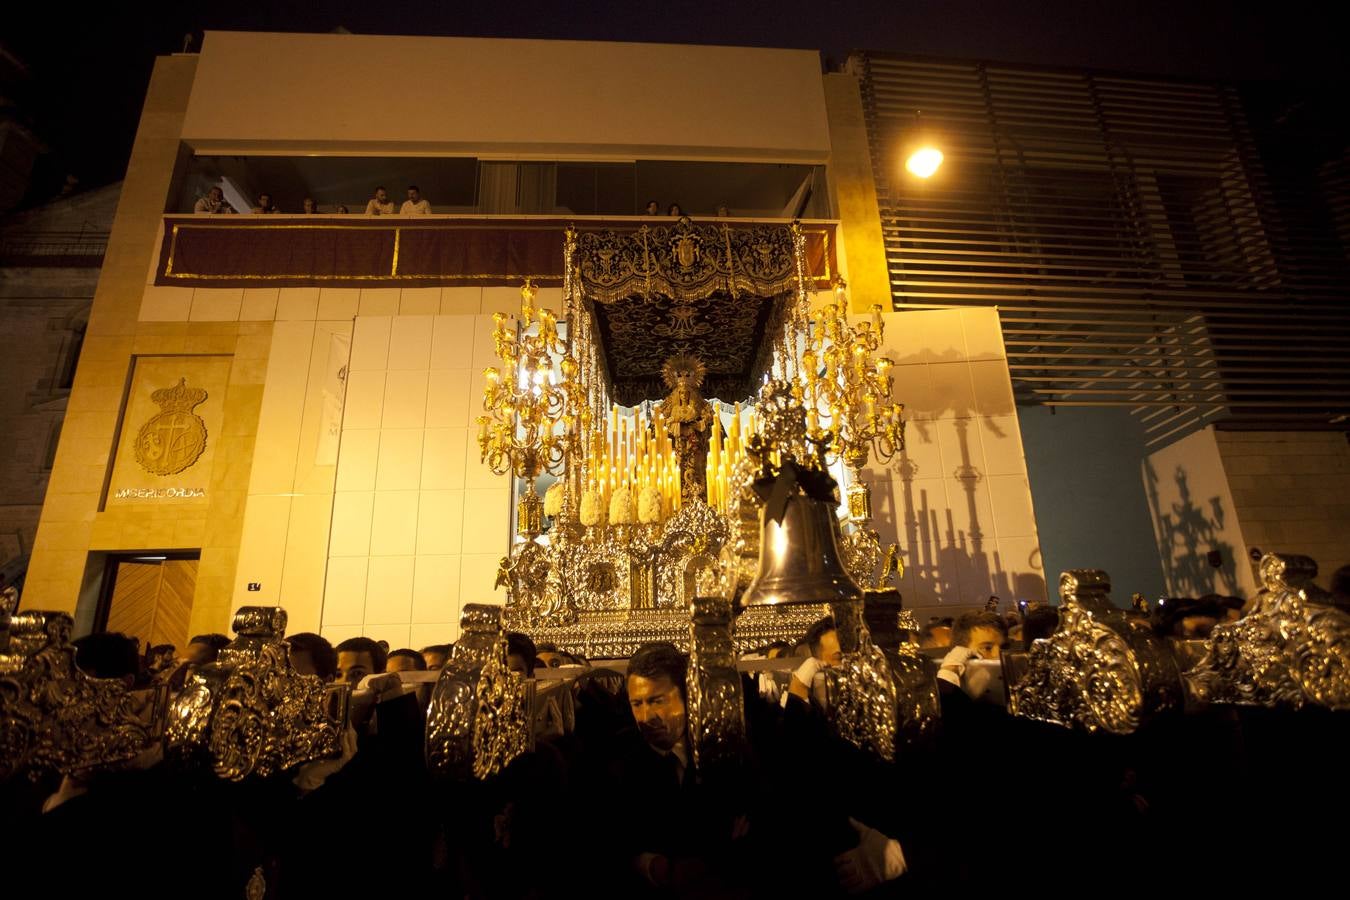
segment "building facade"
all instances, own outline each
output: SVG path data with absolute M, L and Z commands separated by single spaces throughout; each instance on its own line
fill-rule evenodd
M 1348 530 L 1350 374 L 1339 362 L 1350 349 L 1350 254 L 1339 224 L 1350 199 L 1341 173 L 1349 140 L 1324 101 L 1229 85 L 1125 74 L 857 53 L 847 62 L 861 89 L 890 289 L 896 309 L 997 306 L 1022 425 L 1048 571 L 1096 565 L 1112 572 L 1121 588 L 1150 595 L 1250 594 L 1252 548 L 1311 554 L 1328 573 L 1350 561 Z M 923 181 L 905 176 L 899 164 L 907 148 L 924 139 L 939 142 L 947 156 L 939 175 Z
M 493 599 L 498 561 L 511 544 L 511 483 L 480 464 L 471 429 L 479 407 L 480 372 L 492 360 L 491 313 L 517 310 L 519 285 L 438 286 L 435 273 L 406 287 L 325 281 L 317 269 L 268 285 L 182 286 L 190 242 L 174 243 L 176 218 L 209 183 L 224 184 L 237 206 L 266 190 L 289 212 L 311 194 L 324 211 L 359 205 L 385 182 L 395 197 L 414 179 L 448 224 L 542 215 L 558 231 L 569 221 L 634 216 L 650 198 L 679 203 L 696 219 L 719 211 L 748 221 L 805 219 L 836 226 L 838 264 L 863 310 L 886 277 L 864 239 L 878 224 L 855 199 L 871 190 L 857 89 L 846 75 L 822 76 L 814 53 L 729 48 L 519 41 L 211 33 L 199 55 L 168 56 L 157 63 L 109 244 L 22 602 L 27 607 L 74 610 L 81 628 L 155 629 L 156 638 L 226 628 L 232 609 L 249 602 L 285 605 L 294 630 L 319 630 L 336 640 L 359 632 L 403 646 L 453 639 L 462 603 Z M 900 535 L 913 559 L 903 588 L 915 606 L 973 605 L 993 593 L 1044 597 L 1034 520 L 1000 334 L 990 310 L 930 312 L 925 329 L 890 327 L 887 341 L 919 440 L 907 462 L 920 478 L 901 480 L 901 461 L 868 472 L 879 484 L 878 525 Z M 236 230 L 333 224 L 240 215 L 228 223 Z M 688 102 L 654 107 L 654 96 L 685 97 Z
M 1121 567 L 1123 591 L 1186 587 L 1159 547 L 1201 551 L 1223 543 L 1235 561 L 1252 538 L 1303 540 L 1277 523 L 1249 476 L 1263 452 L 1345 459 L 1334 432 L 1319 432 L 1293 450 L 1287 432 L 1215 433 L 1211 424 L 1265 402 L 1237 391 L 1233 345 L 1258 322 L 1250 295 L 1279 289 L 1260 228 L 1251 163 L 1225 150 L 1144 184 L 1130 142 L 1112 125 L 1103 163 L 1047 145 L 1033 161 L 1024 135 L 1001 119 L 990 132 L 981 101 L 1004 89 L 959 66 L 918 68 L 858 56 L 845 71 L 821 74 L 816 53 L 739 48 L 444 38 L 208 33 L 200 53 L 158 60 L 107 249 L 23 595 L 23 606 L 74 611 L 80 628 L 111 627 L 162 637 L 226 629 L 232 609 L 251 602 L 285 606 L 294 630 L 316 630 L 335 640 L 361 633 L 405 647 L 454 639 L 463 603 L 498 600 L 497 564 L 512 542 L 512 483 L 480 463 L 473 433 L 484 367 L 494 362 L 491 314 L 516 312 L 523 272 L 498 259 L 469 281 L 472 234 L 542 232 L 628 221 L 654 199 L 690 215 L 750 222 L 803 220 L 829 234 L 856 311 L 886 305 L 886 348 L 910 422 L 907 451 L 869 469 L 878 531 L 904 549 L 906 604 L 924 612 L 982 605 L 989 596 L 1042 601 L 1061 566 Z M 950 170 L 926 186 L 900 180 L 898 115 L 916 103 L 946 142 Z M 331 218 L 341 204 L 358 215 L 378 184 L 397 202 L 414 182 L 434 206 L 430 220 Z M 264 192 L 287 214 L 314 199 L 321 217 L 184 216 L 211 184 L 242 212 Z M 337 229 L 352 238 L 342 262 L 294 252 L 279 260 L 270 232 Z M 449 249 L 414 275 L 400 276 L 398 243 L 388 273 L 360 275 L 395 233 L 407 271 L 419 234 Z M 1132 463 L 1121 453 L 1120 414 L 1131 427 Z M 1229 593 L 1251 586 L 1234 562 Z M 1100 461 L 1103 497 L 1084 481 Z M 1090 119 L 1093 107 L 1073 98 L 1065 107 Z M 543 287 L 539 301 L 558 306 L 560 290 Z M 1042 520 L 1061 540 L 1042 549 Z M 1216 204 L 1237 218 L 1227 226 L 1213 218 Z

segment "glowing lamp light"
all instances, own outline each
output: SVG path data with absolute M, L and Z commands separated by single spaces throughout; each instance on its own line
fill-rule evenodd
M 923 147 L 911 154 L 907 160 L 905 166 L 908 171 L 919 178 L 927 178 L 933 175 L 942 164 L 944 157 L 941 151 L 932 147 Z

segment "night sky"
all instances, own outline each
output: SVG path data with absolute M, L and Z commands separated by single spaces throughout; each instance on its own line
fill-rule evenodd
M 22 17 L 8 8 L 0 41 L 31 68 L 28 84 L 15 92 L 24 115 L 50 149 L 40 166 L 30 203 L 55 192 L 67 172 L 78 174 L 85 189 L 120 179 L 126 163 L 154 56 L 180 51 L 185 33 L 194 33 L 194 50 L 204 29 L 328 32 L 341 25 L 353 33 L 617 40 L 814 48 L 839 61 L 856 48 L 941 56 L 1235 80 L 1347 80 L 1345 30 L 1332 24 L 1334 4 L 1189 2 L 1185 0 L 1102 3 L 1091 0 L 1002 3 L 991 0 L 925 0 L 921 2 L 723 2 L 493 2 L 362 2 L 126 4 L 111 13 L 88 15 L 65 3 L 29 4 Z

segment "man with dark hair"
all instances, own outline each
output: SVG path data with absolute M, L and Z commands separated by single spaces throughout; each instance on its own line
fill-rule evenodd
M 391 651 L 388 655 L 386 663 L 386 671 L 392 673 L 407 671 L 426 671 L 426 663 L 421 654 L 409 648 L 402 648 Z
M 392 215 L 396 212 L 393 201 L 389 200 L 385 187 L 379 185 L 375 190 L 374 195 L 368 202 L 365 211 L 365 215 Z
M 826 616 L 814 623 L 807 631 L 801 642 L 809 649 L 810 655 L 795 671 L 789 683 L 789 693 L 803 700 L 810 700 L 812 685 L 818 672 L 824 668 L 837 667 L 843 659 L 837 631 L 832 617 Z
M 625 681 L 629 709 L 640 740 L 617 736 L 615 746 L 618 751 L 616 793 L 610 802 L 627 803 L 631 809 L 619 845 L 627 871 L 636 874 L 645 886 L 663 889 L 688 885 L 702 876 L 710 831 L 699 825 L 701 809 L 698 803 L 686 734 L 686 698 L 687 658 L 671 643 L 655 642 L 642 645 L 629 660 Z
M 301 674 L 315 675 L 325 682 L 333 681 L 337 673 L 337 654 L 330 642 L 318 634 L 312 633 L 297 633 L 286 638 L 289 648 L 289 656 L 292 667 Z
M 918 644 L 921 649 L 928 649 L 933 648 L 942 649 L 949 648 L 952 644 L 952 628 L 948 625 L 944 625 L 939 622 L 932 621 L 921 627 L 918 633 Z
M 654 642 L 643 645 L 629 661 L 626 684 L 630 708 L 639 731 L 649 746 L 661 755 L 670 754 L 677 758 L 676 774 L 681 778 L 688 767 L 688 753 L 685 747 L 685 696 L 687 672 L 687 660 L 672 643 Z
M 356 688 L 366 676 L 385 672 L 387 659 L 385 650 L 375 641 L 366 637 L 353 637 L 339 643 L 336 648 L 338 680 L 346 683 Z
M 960 689 L 973 698 L 999 699 L 1004 695 L 1000 680 L 1001 672 L 992 672 L 986 667 L 971 665 L 973 661 L 998 660 L 1007 635 L 1003 619 L 996 613 L 986 610 L 964 613 L 957 619 L 953 628 L 953 647 L 944 657 L 938 673 L 939 688 L 944 698 Z
M 537 645 L 536 652 L 537 663 L 549 668 L 556 668 L 573 663 L 569 655 L 559 650 L 555 643 L 548 642 Z
M 953 646 L 957 648 L 967 648 L 979 654 L 980 659 L 998 659 L 1000 650 L 1006 638 L 1006 628 L 1001 617 L 996 613 L 985 611 L 967 613 L 958 618 L 953 628 Z
M 140 667 L 138 644 L 136 639 L 118 632 L 103 632 L 86 635 L 74 641 L 76 665 L 87 675 L 97 678 L 122 680 L 129 688 L 135 683 Z
M 176 648 L 171 644 L 160 644 L 148 648 L 145 653 L 144 666 L 146 678 L 154 679 L 162 675 L 167 675 L 177 664 L 177 655 Z
M 427 670 L 436 671 L 444 667 L 451 653 L 451 644 L 438 644 L 424 647 L 420 651 L 426 665 Z
M 1050 606 L 1040 606 L 1028 610 L 1023 621 L 1023 639 L 1024 645 L 1029 651 L 1034 640 L 1048 638 L 1057 630 L 1059 622 L 1059 613 L 1057 608 Z
M 183 662 L 192 665 L 202 665 L 216 661 L 220 650 L 229 645 L 230 640 L 226 635 L 218 633 L 211 633 L 193 636 L 190 640 L 182 658 Z
M 167 683 L 171 693 L 181 690 L 185 683 L 189 669 L 216 662 L 220 650 L 228 646 L 231 642 L 229 638 L 218 632 L 193 636 L 189 641 L 187 647 L 183 650 L 177 666 L 168 677 Z
M 825 616 L 814 623 L 807 631 L 804 637 L 804 641 L 810 649 L 812 656 L 831 666 L 837 666 L 841 660 L 841 652 L 836 628 L 831 616 Z
M 421 196 L 420 191 L 417 185 L 410 185 L 407 189 L 407 198 L 400 208 L 400 215 L 429 215 L 432 211 L 429 202 Z
M 525 634 L 513 631 L 507 633 L 507 661 L 510 671 L 521 673 L 527 677 L 532 677 L 537 660 L 537 652 L 533 641 Z
M 1208 637 L 1215 624 L 1224 618 L 1224 612 L 1218 603 L 1218 595 L 1207 595 L 1201 598 L 1168 598 L 1160 600 L 1153 613 L 1155 631 L 1161 636 L 1189 639 L 1200 639 Z
M 645 215 L 650 216 L 655 216 L 660 215 L 660 207 L 658 201 L 652 199 L 647 202 L 644 212 Z

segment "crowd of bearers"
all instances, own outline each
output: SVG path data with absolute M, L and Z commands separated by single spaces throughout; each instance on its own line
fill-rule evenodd
M 1223 841 L 1183 826 L 1197 816 L 1222 815 L 1232 828 L 1276 811 L 1288 788 L 1266 782 L 1271 801 L 1249 813 L 1237 791 L 1215 792 L 1168 764 L 1168 753 L 1202 753 L 1212 770 L 1248 784 L 1258 768 L 1233 751 L 1226 720 L 1172 718 L 1137 739 L 1108 739 L 1011 717 L 970 675 L 1012 648 L 1007 619 L 983 609 L 926 630 L 949 629 L 950 646 L 922 651 L 941 658 L 942 722 L 929 738 L 898 747 L 896 761 L 886 763 L 834 736 L 825 702 L 827 673 L 844 659 L 832 619 L 819 620 L 793 646 L 781 641 L 750 655 L 780 661 L 742 683 L 748 741 L 718 766 L 697 765 L 691 733 L 688 658 L 670 643 L 643 644 L 622 668 L 592 667 L 585 658 L 510 632 L 506 642 L 508 667 L 526 678 L 561 668 L 575 705 L 575 729 L 539 733 L 534 747 L 485 782 L 433 778 L 423 757 L 429 690 L 413 689 L 408 674 L 439 670 L 455 657 L 451 644 L 395 649 L 364 636 L 332 644 L 314 632 L 287 637 L 292 666 L 299 672 L 352 686 L 351 723 L 338 756 L 304 764 L 273 777 L 234 783 L 217 778 L 203 762 L 153 750 L 119 767 L 52 780 L 12 779 L 3 786 L 5 847 L 37 871 L 60 874 L 62 893 L 76 895 L 131 882 L 149 890 L 190 884 L 193 897 L 239 897 L 251 881 L 269 897 L 343 896 L 399 888 L 455 897 L 640 897 L 925 896 L 989 888 L 1014 869 L 1051 894 L 1109 878 L 1114 890 L 1133 891 L 1167 875 L 1168 857 L 1136 849 L 1183 840 L 1207 854 L 1221 851 Z M 139 654 L 134 638 L 97 633 L 77 641 L 77 663 L 86 673 L 136 686 L 176 681 L 217 658 L 225 637 L 197 634 L 179 654 L 161 645 Z M 1016 617 L 1029 642 L 1054 631 L 1054 610 Z M 765 675 L 784 675 L 778 691 L 766 691 Z M 1304 753 L 1289 731 L 1281 727 L 1279 740 Z M 1343 784 L 1322 799 L 1344 801 Z

